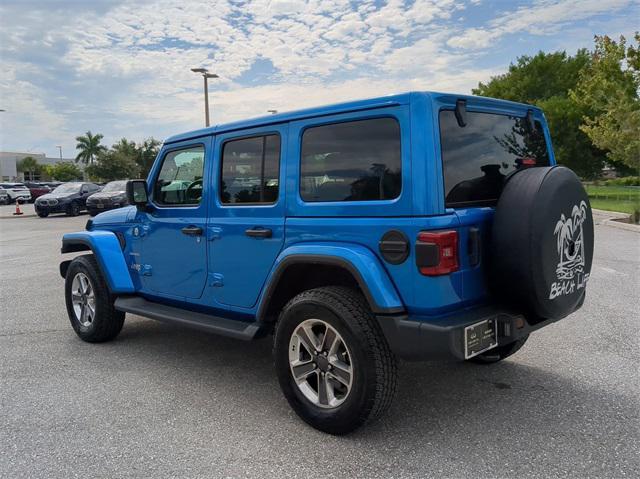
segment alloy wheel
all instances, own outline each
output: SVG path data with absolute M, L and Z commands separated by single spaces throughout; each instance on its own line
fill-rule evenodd
M 289 344 L 289 361 L 292 376 L 298 388 L 307 399 L 315 405 L 322 408 L 335 408 L 341 405 L 347 398 L 352 388 L 354 372 L 351 354 L 342 336 L 327 322 L 317 319 L 307 319 L 298 325 L 291 336 Z
M 94 291 L 90 281 L 86 274 L 78 272 L 73 279 L 71 290 L 73 308 L 76 320 L 84 327 L 90 326 L 96 314 L 96 304 Z

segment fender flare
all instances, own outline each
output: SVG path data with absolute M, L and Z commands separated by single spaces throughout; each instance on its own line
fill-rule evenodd
M 97 230 L 99 231 L 87 231 L 72 233 L 63 235 L 61 253 L 66 253 L 84 251 L 92 251 L 101 269 L 111 293 L 116 294 L 134 293 L 135 289 L 123 254 L 121 244 L 116 234 L 110 231 Z M 60 266 L 60 271 L 64 278 L 70 262 L 65 261 Z
M 264 320 L 269 303 L 276 290 L 279 281 L 289 266 L 293 264 L 322 264 L 338 266 L 347 270 L 357 282 L 373 312 L 377 314 L 396 314 L 406 311 L 397 291 L 388 274 L 376 256 L 367 248 L 360 245 L 344 243 L 306 243 L 291 246 L 282 251 L 276 260 L 266 283 L 263 293 L 260 298 L 257 315 L 257 320 Z

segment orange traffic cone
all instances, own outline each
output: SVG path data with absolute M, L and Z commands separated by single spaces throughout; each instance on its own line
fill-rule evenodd
M 13 215 L 23 215 L 23 213 L 20 209 L 19 202 L 16 198 L 16 209 Z

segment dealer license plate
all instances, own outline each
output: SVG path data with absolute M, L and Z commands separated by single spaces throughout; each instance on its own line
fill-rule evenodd
M 497 324 L 496 319 L 487 319 L 466 327 L 464 332 L 465 354 L 465 359 L 471 358 L 497 346 Z

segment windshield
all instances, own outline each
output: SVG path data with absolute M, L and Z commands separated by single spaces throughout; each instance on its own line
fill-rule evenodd
M 81 187 L 81 183 L 67 183 L 61 185 L 54 189 L 55 190 L 51 193 L 58 194 L 66 194 L 79 192 Z
M 442 110 L 439 114 L 442 157 L 444 169 L 445 201 L 447 207 L 494 205 L 499 197 L 506 179 L 509 175 L 522 168 L 549 165 L 549 157 L 541 122 L 535 121 L 533 129 L 526 118 L 504 115 L 474 112 L 467 112 L 467 124 L 463 127 L 459 126 L 453 110 Z
M 102 192 L 106 192 L 125 191 L 126 189 L 126 181 L 112 181 L 114 182 L 109 182 L 102 190 Z

